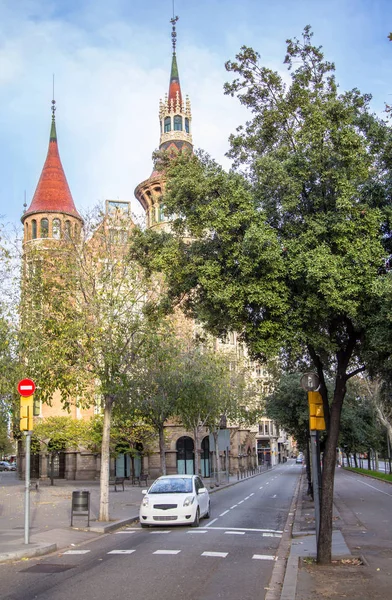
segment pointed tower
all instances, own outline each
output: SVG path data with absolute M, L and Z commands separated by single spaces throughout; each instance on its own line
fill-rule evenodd
M 191 108 L 188 96 L 183 102 L 178 70 L 176 51 L 176 24 L 178 20 L 178 16 L 171 18 L 172 30 L 172 60 L 168 94 L 166 94 L 164 101 L 160 100 L 159 109 L 160 131 L 160 141 L 159 150 L 176 153 L 185 149 L 193 151 L 191 129 Z M 134 192 L 136 197 L 146 212 L 146 225 L 150 228 L 168 229 L 169 225 L 165 217 L 161 199 L 164 186 L 164 177 L 162 173 L 154 170 L 150 178 L 139 184 Z
M 24 244 L 31 243 L 35 241 L 49 239 L 55 240 L 77 238 L 83 225 L 83 221 L 75 206 L 62 165 L 58 148 L 55 118 L 55 100 L 52 100 L 52 119 L 48 152 L 35 193 L 29 207 L 22 216 L 21 220 L 24 226 Z

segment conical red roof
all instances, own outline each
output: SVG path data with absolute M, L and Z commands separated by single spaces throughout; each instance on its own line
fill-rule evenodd
M 48 152 L 38 184 L 30 206 L 24 214 L 22 220 L 31 213 L 52 212 L 61 213 L 65 213 L 80 219 L 81 218 L 75 206 L 61 162 L 58 148 L 54 114 L 53 116 Z
M 169 104 L 172 99 L 175 106 L 177 99 L 177 91 L 178 93 L 178 99 L 181 106 L 182 102 L 182 97 L 179 77 L 178 70 L 177 62 L 175 53 L 173 53 L 171 70 L 169 86 L 169 93 L 168 98 Z

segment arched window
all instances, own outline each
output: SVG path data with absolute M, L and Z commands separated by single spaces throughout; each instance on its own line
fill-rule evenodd
M 189 133 L 190 128 L 189 127 L 189 118 L 185 118 L 185 129 L 186 133 Z
M 68 240 L 72 239 L 71 238 L 71 222 L 68 220 L 66 220 L 65 223 L 65 238 Z
M 32 221 L 32 239 L 36 239 L 37 237 L 37 222 L 34 218 Z
M 183 130 L 182 129 L 182 117 L 178 115 L 175 115 L 174 118 L 174 130 L 179 131 Z
M 47 238 L 49 235 L 49 222 L 47 218 L 43 218 L 42 220 L 41 218 L 40 229 L 40 237 L 43 238 Z
M 178 439 L 177 444 L 177 470 L 178 474 L 194 474 L 194 443 L 193 439 L 187 436 L 185 436 Z
M 161 202 L 160 201 L 159 208 L 159 219 L 158 217 L 159 222 L 165 221 L 164 204 Z
M 56 218 L 54 218 L 52 224 L 52 235 L 54 239 L 60 239 L 61 235 L 61 223 L 60 219 Z
M 166 117 L 164 121 L 164 132 L 170 132 L 171 130 L 171 119 L 170 117 Z

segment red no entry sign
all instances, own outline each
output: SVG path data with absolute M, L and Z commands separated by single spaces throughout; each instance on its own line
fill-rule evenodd
M 34 382 L 30 379 L 22 379 L 18 384 L 18 391 L 21 396 L 27 397 L 33 395 L 35 391 L 36 387 Z

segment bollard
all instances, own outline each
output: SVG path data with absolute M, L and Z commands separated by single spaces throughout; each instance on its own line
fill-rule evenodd
M 72 494 L 71 519 L 71 528 L 73 525 L 73 518 L 74 514 L 78 516 L 87 516 L 87 525 L 89 528 L 90 512 L 90 491 L 73 491 Z

